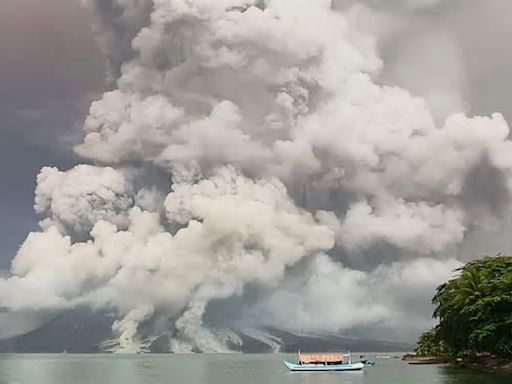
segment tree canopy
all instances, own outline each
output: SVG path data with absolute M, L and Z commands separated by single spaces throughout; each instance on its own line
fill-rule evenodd
M 495 256 L 473 261 L 458 270 L 458 276 L 438 287 L 432 301 L 435 307 L 434 316 L 439 319 L 439 326 L 421 335 L 417 349 L 418 353 L 431 355 L 454 354 L 470 351 L 475 352 L 489 352 L 497 355 L 512 356 L 512 256 Z

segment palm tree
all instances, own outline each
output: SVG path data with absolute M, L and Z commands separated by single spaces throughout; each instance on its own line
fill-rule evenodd
M 486 295 L 486 288 L 481 270 L 475 267 L 471 267 L 464 269 L 461 275 L 457 280 L 457 282 L 452 300 L 453 305 L 455 309 L 462 313 L 466 313 L 470 311 L 471 307 Z
M 439 286 L 432 301 L 435 306 L 434 317 L 439 318 L 439 324 L 435 329 L 436 337 L 456 352 L 469 351 L 484 351 L 502 354 L 512 354 L 512 257 L 508 256 L 499 257 L 488 257 L 469 263 L 459 270 L 459 276 Z

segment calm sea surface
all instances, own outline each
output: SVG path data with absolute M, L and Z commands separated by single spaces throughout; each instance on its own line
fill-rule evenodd
M 288 372 L 281 361 L 294 356 L 278 354 L 248 355 L 84 355 L 63 354 L 39 355 L 0 354 L 0 384 L 95 384 L 99 383 L 118 384 L 151 384 L 155 383 L 178 384 L 306 384 L 470 384 L 511 384 L 512 380 L 498 377 L 440 366 L 411 366 L 399 360 L 393 359 L 376 360 L 378 365 L 366 369 L 362 372 L 314 373 L 296 373 Z M 366 354 L 370 359 L 374 359 L 372 355 Z

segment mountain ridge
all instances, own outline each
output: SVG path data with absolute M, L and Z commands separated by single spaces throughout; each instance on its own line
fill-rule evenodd
M 102 344 L 107 340 L 112 339 L 111 325 L 114 319 L 107 315 L 84 309 L 63 312 L 44 325 L 28 333 L 0 340 L 0 353 L 103 353 Z M 264 353 L 279 352 L 290 353 L 295 352 L 299 349 L 304 352 L 323 351 L 328 352 L 343 349 L 357 351 L 383 352 L 388 351 L 411 351 L 414 345 L 406 343 L 377 340 L 353 338 L 341 335 L 332 335 L 298 334 L 273 328 L 265 328 L 264 333 L 275 343 L 271 345 L 259 338 L 246 334 L 242 331 L 236 332 L 242 341 L 242 346 L 232 346 L 234 352 L 251 353 Z M 167 334 L 152 338 L 149 349 L 149 353 L 169 353 L 170 338 Z

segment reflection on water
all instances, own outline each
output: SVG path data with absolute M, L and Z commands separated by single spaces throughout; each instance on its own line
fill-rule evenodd
M 282 363 L 282 359 L 293 359 L 293 356 L 277 354 L 273 355 L 131 355 L 81 355 L 63 354 L 61 355 L 0 355 L 0 384 L 98 384 L 102 383 L 115 384 L 155 383 L 188 384 L 278 384 L 452 384 L 510 384 L 512 380 L 481 373 L 456 369 L 445 366 L 411 366 L 396 359 L 377 360 L 377 365 L 360 372 L 309 372 L 297 373 L 288 372 Z M 375 360 L 373 355 L 366 354 L 371 360 Z

